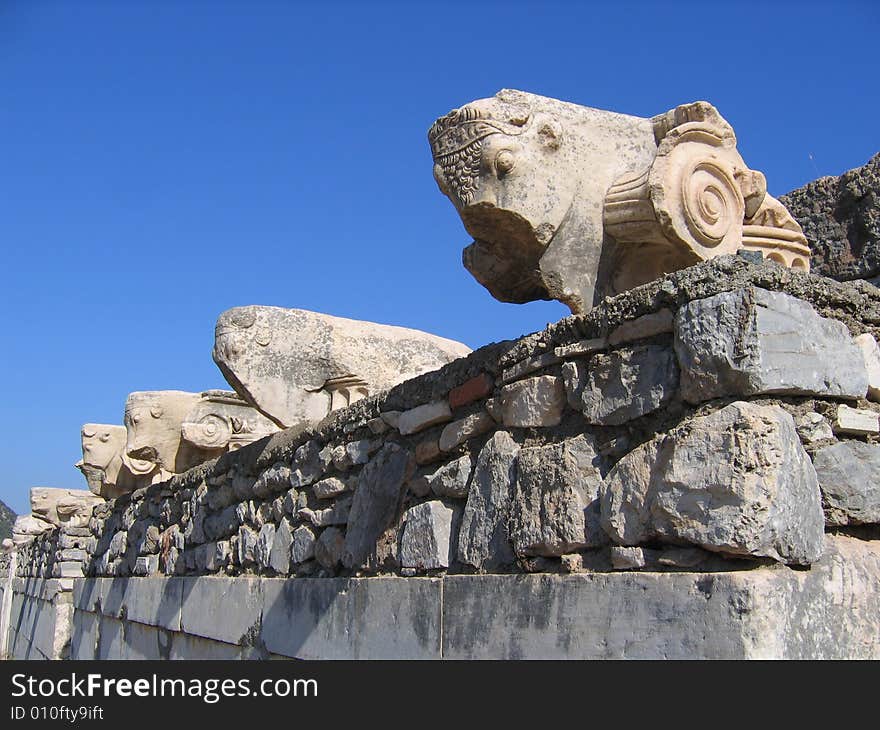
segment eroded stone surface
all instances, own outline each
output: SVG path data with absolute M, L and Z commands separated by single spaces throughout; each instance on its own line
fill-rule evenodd
M 513 545 L 519 555 L 558 556 L 588 547 L 595 547 L 608 543 L 608 538 L 600 526 L 598 497 L 602 481 L 595 445 L 589 437 L 582 435 L 561 443 L 540 447 L 524 448 L 519 451 L 517 473 L 511 508 L 510 532 Z
M 414 469 L 414 459 L 409 451 L 394 443 L 386 443 L 376 454 L 361 472 L 348 520 L 349 524 L 344 543 L 345 549 L 341 558 L 344 565 L 349 568 L 361 566 L 376 546 L 378 539 L 389 526 L 397 510 L 403 485 Z
M 516 477 L 516 461 L 519 447 L 507 432 L 495 432 L 479 453 L 462 520 L 458 543 L 458 560 L 478 568 L 491 568 L 511 562 L 514 556 L 509 540 L 507 523 L 510 509 L 511 493 Z
M 500 398 L 503 425 L 510 427 L 551 427 L 560 423 L 565 403 L 565 392 L 562 379 L 555 376 L 538 376 L 515 382 L 502 388 Z
M 729 555 L 772 558 L 785 563 L 809 564 L 817 560 L 823 550 L 824 521 L 816 472 L 798 439 L 792 417 L 779 407 L 735 402 L 708 416 L 699 417 L 636 448 L 615 465 L 607 477 L 601 498 L 601 524 L 617 545 L 636 546 L 655 540 L 682 541 Z
M 574 313 L 587 312 L 604 294 L 622 291 L 707 258 L 732 253 L 744 246 L 780 257 L 787 266 L 809 267 L 809 250 L 800 228 L 781 203 L 767 195 L 763 174 L 749 169 L 737 151 L 734 131 L 711 104 L 702 101 L 683 105 L 649 120 L 598 110 L 513 90 L 502 90 L 495 97 L 474 101 L 437 120 L 428 132 L 434 160 L 434 175 L 441 191 L 451 200 L 474 242 L 464 250 L 464 265 L 499 301 L 520 302 L 552 298 L 566 303 Z
M 215 332 L 214 360 L 232 387 L 247 401 L 282 427 L 317 423 L 330 412 L 423 373 L 437 369 L 449 362 L 470 352 L 469 348 L 459 343 L 414 330 L 347 319 L 301 310 L 262 306 L 247 306 L 228 310 L 219 317 Z
M 404 515 L 404 524 L 400 547 L 400 562 L 402 567 L 428 570 L 448 567 L 450 563 L 450 549 L 453 515 L 453 509 L 445 505 L 440 500 L 433 500 L 410 508 Z
M 880 445 L 849 440 L 840 442 L 818 449 L 813 460 L 822 494 L 826 523 L 834 526 L 880 523 Z
M 588 423 L 599 425 L 619 425 L 658 409 L 675 395 L 679 380 L 679 371 L 672 349 L 661 345 L 642 345 L 595 356 L 588 364 L 581 361 L 565 363 L 563 371 L 568 403 L 583 412 Z
M 820 316 L 809 303 L 788 295 L 756 287 L 749 287 L 690 302 L 677 311 L 675 326 L 675 348 L 681 367 L 681 391 L 684 398 L 693 403 L 727 395 L 790 394 L 834 396 L 852 399 L 864 397 L 868 387 L 868 376 L 860 350 L 853 342 L 847 327 L 841 322 Z

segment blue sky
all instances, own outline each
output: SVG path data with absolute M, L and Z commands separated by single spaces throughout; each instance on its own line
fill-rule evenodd
M 433 119 L 454 107 L 508 87 L 636 115 L 651 116 L 688 101 L 707 98 L 733 123 L 745 161 L 766 173 L 771 193 L 782 194 L 816 177 L 860 166 L 880 149 L 877 41 L 880 18 L 876 3 L 651 3 L 453 2 L 409 3 L 181 2 L 0 0 L 0 237 L 4 269 L 0 300 L 6 313 L 0 374 L 5 385 L 0 453 L 4 467 L 0 498 L 18 512 L 27 511 L 27 489 L 34 485 L 86 488 L 73 464 L 80 457 L 79 428 L 83 422 L 120 423 L 127 392 L 148 389 L 200 390 L 226 386 L 211 358 L 214 320 L 227 307 L 256 303 L 300 308 L 422 329 L 477 346 L 536 330 L 568 313 L 559 303 L 500 304 L 461 267 L 460 251 L 469 241 L 451 205 L 435 188 L 426 132 Z

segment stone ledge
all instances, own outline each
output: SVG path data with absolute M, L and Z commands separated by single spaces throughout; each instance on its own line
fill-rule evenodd
M 122 592 L 134 606 L 136 589 L 142 584 L 155 597 L 157 582 L 180 582 L 183 633 L 163 631 L 131 620 L 131 650 L 115 650 L 124 621 L 107 616 L 99 618 L 109 629 L 102 641 L 113 656 L 144 656 L 134 643 L 183 657 L 196 655 L 264 658 L 272 655 L 312 659 L 396 658 L 497 659 L 701 658 L 880 658 L 880 627 L 875 618 L 880 595 L 880 542 L 827 534 L 825 555 L 809 569 L 794 570 L 781 565 L 729 572 L 632 572 L 516 575 L 456 575 L 439 578 L 380 577 L 344 579 L 206 578 L 128 579 Z M 74 622 L 73 647 L 94 645 L 96 626 L 80 609 Z M 87 584 L 96 579 L 77 581 L 77 606 L 89 607 Z

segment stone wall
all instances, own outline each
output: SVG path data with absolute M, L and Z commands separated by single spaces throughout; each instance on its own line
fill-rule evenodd
M 75 606 L 70 653 L 74 657 L 219 655 L 252 656 L 579 656 L 879 656 L 878 626 L 869 607 L 880 589 L 876 525 L 880 520 L 880 405 L 880 355 L 872 338 L 880 333 L 880 290 L 863 282 L 847 284 L 728 256 L 672 274 L 517 341 L 492 344 L 444 367 L 334 413 L 314 429 L 286 430 L 173 478 L 96 507 L 88 527 L 54 531 L 19 550 L 19 581 L 90 576 L 65 593 L 22 585 L 15 590 L 36 605 L 52 594 Z M 29 649 L 50 655 L 42 632 L 32 628 Z

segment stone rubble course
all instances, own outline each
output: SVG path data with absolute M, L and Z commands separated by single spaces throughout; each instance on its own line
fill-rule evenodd
M 780 407 L 735 402 L 708 416 L 699 417 L 639 447 L 622 459 L 609 473 L 601 495 L 601 524 L 617 545 L 636 546 L 656 540 L 690 544 L 732 556 L 765 557 L 790 564 L 807 565 L 818 559 L 823 551 L 824 518 L 816 473 L 796 434 L 793 418 Z
M 281 427 L 316 424 L 333 411 L 347 406 L 366 396 L 384 390 L 470 353 L 470 349 L 459 343 L 415 330 L 348 319 L 308 311 L 264 306 L 246 306 L 226 311 L 217 319 L 213 357 L 227 381 L 239 395 Z
M 763 394 L 819 395 L 854 399 L 863 398 L 868 391 L 868 376 L 860 349 L 853 341 L 849 331 L 841 322 L 822 317 L 807 303 L 785 294 L 755 287 L 724 293 L 690 302 L 678 311 L 675 322 L 675 348 L 681 368 L 681 392 L 686 401 L 696 403 L 723 396 L 745 396 Z

